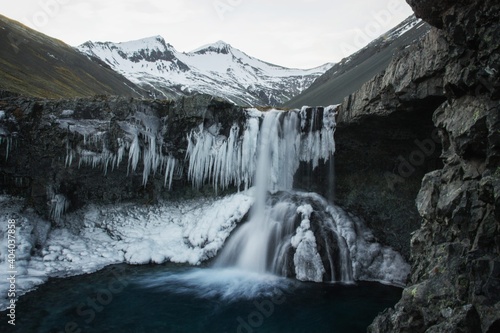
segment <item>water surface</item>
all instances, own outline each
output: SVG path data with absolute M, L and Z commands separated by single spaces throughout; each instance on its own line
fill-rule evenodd
M 84 332 L 118 332 L 122 333 L 143 332 L 151 333 L 158 332 L 242 332 L 246 333 L 269 332 L 347 333 L 366 332 L 366 328 L 380 311 L 395 304 L 401 295 L 401 289 L 376 283 L 363 282 L 351 285 L 324 283 L 305 283 L 268 274 L 259 274 L 236 269 L 218 269 L 169 265 L 162 266 L 132 266 L 122 265 L 112 266 L 93 274 L 62 279 L 53 279 L 20 299 L 17 306 L 16 326 L 7 325 L 5 311 L 1 315 L 0 331 L 5 332 L 75 333 Z

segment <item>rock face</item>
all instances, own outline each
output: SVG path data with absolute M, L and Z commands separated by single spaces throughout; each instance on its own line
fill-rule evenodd
M 432 112 L 447 99 L 443 90 L 444 70 L 448 63 L 447 44 L 445 40 L 436 30 L 432 30 L 419 41 L 399 53 L 393 59 L 385 71 L 368 81 L 357 91 L 343 100 L 337 119 L 335 165 L 335 186 L 334 201 L 351 212 L 364 217 L 381 242 L 392 246 L 409 259 L 411 233 L 420 227 L 420 218 L 414 202 L 420 188 L 424 174 L 443 167 L 440 159 L 441 141 L 432 120 Z M 324 175 L 328 173 L 328 166 L 324 166 L 313 173 L 310 177 L 312 184 L 304 183 L 309 179 L 303 172 L 297 180 L 300 187 L 327 195 Z
M 209 128 L 216 123 L 221 125 L 220 135 L 227 135 L 233 123 L 244 122 L 244 115 L 241 108 L 227 102 L 205 95 L 182 99 L 175 101 L 104 97 L 58 100 L 29 99 L 3 93 L 0 102 L 0 186 L 13 194 L 27 197 L 38 213 L 57 222 L 58 215 L 67 209 L 76 209 L 90 202 L 113 203 L 133 200 L 139 203 L 151 203 L 161 197 L 175 197 L 196 195 L 187 183 L 183 169 L 189 131 L 201 125 Z
M 500 144 L 499 72 L 500 68 L 500 22 L 499 18 L 500 4 L 496 1 L 443 1 L 409 0 L 417 15 L 437 27 L 432 33 L 435 43 L 423 43 L 426 62 L 436 69 L 423 76 L 410 90 L 402 91 L 399 96 L 419 96 L 436 101 L 435 96 L 442 90 L 447 100 L 434 109 L 435 104 L 425 106 L 430 110 L 434 110 L 433 121 L 438 130 L 442 145 L 443 168 L 429 173 L 424 177 L 416 202 L 419 213 L 423 220 L 421 228 L 411 238 L 412 279 L 398 304 L 378 317 L 369 329 L 370 332 L 498 332 L 500 328 L 500 172 L 499 164 Z M 365 111 L 358 108 L 347 115 L 351 118 L 359 117 Z M 411 56 L 407 55 L 407 62 L 411 64 Z

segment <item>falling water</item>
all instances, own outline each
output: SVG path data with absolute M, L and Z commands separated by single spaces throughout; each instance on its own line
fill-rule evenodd
M 328 185 L 327 196 L 328 202 L 329 202 L 333 204 L 335 196 L 335 157 L 333 153 L 332 153 L 328 161 L 328 166 L 329 170 L 328 175 Z
M 266 259 L 273 250 L 269 240 L 279 222 L 274 220 L 268 213 L 266 203 L 268 190 L 275 191 L 291 188 L 293 181 L 293 175 L 297 167 L 292 164 L 298 164 L 298 151 L 300 134 L 298 116 L 294 113 L 287 113 L 276 111 L 271 111 L 265 114 L 260 131 L 257 167 L 255 174 L 255 203 L 251 213 L 251 220 L 241 227 L 226 247 L 228 249 L 221 254 L 218 263 L 222 266 L 234 266 L 253 271 L 262 273 L 269 271 Z M 276 164 L 284 165 L 281 169 L 276 168 Z
M 328 200 L 315 193 L 293 192 L 293 179 L 301 161 L 310 162 L 313 168 L 332 157 L 335 150 L 334 134 L 335 126 L 335 107 L 324 108 L 304 108 L 300 111 L 283 112 L 274 110 L 263 113 L 256 111 L 250 113 L 241 139 L 237 139 L 232 131 L 228 140 L 218 136 L 215 141 L 208 132 L 198 132 L 191 136 L 188 154 L 190 161 L 190 176 L 194 183 L 228 184 L 232 181 L 236 186 L 254 184 L 255 203 L 251 211 L 249 219 L 233 232 L 215 262 L 216 267 L 231 267 L 258 273 L 270 273 L 306 281 L 328 281 L 351 282 L 355 280 L 377 280 L 398 284 L 406 278 L 406 265 L 400 255 L 391 249 L 380 245 L 362 220 L 358 219 L 332 204 L 333 191 L 328 192 Z M 333 187 L 335 178 L 331 175 L 326 186 Z M 249 180 L 249 171 L 253 171 L 253 180 Z M 333 173 L 333 160 L 329 167 Z
M 255 176 L 255 202 L 249 221 L 240 227 L 228 242 L 216 262 L 216 266 L 227 267 L 235 267 L 260 273 L 269 272 L 285 276 L 292 276 L 302 280 L 317 281 L 327 280 L 348 282 L 352 280 L 352 270 L 348 247 L 344 238 L 340 236 L 334 219 L 326 211 L 326 202 L 319 203 L 304 194 L 290 192 L 293 185 L 293 177 L 303 156 L 308 156 L 314 167 L 319 164 L 318 151 L 329 156 L 335 149 L 325 152 L 322 143 L 334 140 L 323 136 L 333 135 L 333 130 L 324 132 L 325 128 L 334 128 L 326 110 L 308 108 L 299 112 L 283 112 L 274 110 L 266 113 L 259 132 L 258 158 Z M 267 195 L 280 191 L 285 194 Z

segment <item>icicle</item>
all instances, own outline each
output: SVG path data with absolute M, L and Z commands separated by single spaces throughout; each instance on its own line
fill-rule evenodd
M 123 158 L 124 153 L 125 151 L 125 147 L 122 142 L 120 138 L 119 141 L 119 145 L 116 162 L 116 168 L 118 168 Z
M 62 216 L 67 210 L 69 208 L 70 204 L 66 197 L 64 195 L 60 194 L 56 194 L 52 196 L 50 203 L 51 203 L 50 216 L 54 221 L 59 222 Z
M 71 167 L 73 160 L 74 156 L 74 152 L 69 142 L 69 140 L 67 140 L 66 145 L 66 154 L 65 167 Z
M 12 139 L 11 137 L 7 137 L 6 142 L 6 158 L 4 159 L 8 160 L 9 154 L 11 149 Z
M 164 185 L 166 186 L 168 180 L 168 189 L 170 190 L 172 185 L 172 181 L 174 174 L 175 169 L 176 167 L 177 161 L 175 158 L 168 156 L 167 158 L 167 162 L 165 170 L 165 178 Z
M 136 170 L 140 155 L 140 151 L 139 138 L 136 132 L 135 135 L 129 149 L 129 165 L 132 169 L 132 172 Z
M 243 138 L 240 149 L 241 153 L 241 158 L 238 160 L 239 164 L 239 168 L 241 171 L 241 180 L 244 184 L 245 191 L 251 186 L 252 181 L 256 168 L 256 160 L 258 143 L 259 129 L 259 119 L 252 117 L 247 119 L 246 126 L 243 136 Z
M 188 178 L 196 189 L 207 183 L 211 183 L 215 190 L 224 189 L 233 183 L 238 189 L 243 185 L 246 190 L 252 183 L 256 170 L 259 138 L 262 134 L 259 128 L 259 117 L 275 117 L 273 124 L 266 135 L 270 135 L 271 159 L 269 170 L 269 190 L 274 191 L 281 189 L 288 189 L 292 187 L 294 174 L 299 166 L 300 161 L 312 162 L 313 169 L 318 166 L 320 160 L 326 161 L 335 151 L 334 133 L 335 127 L 335 106 L 324 108 L 313 108 L 305 107 L 298 111 L 292 111 L 286 112 L 274 110 L 263 113 L 253 109 L 247 110 L 247 120 L 242 135 L 238 138 L 239 128 L 236 123 L 231 128 L 229 138 L 223 138 L 217 136 L 219 127 L 215 125 L 203 130 L 203 125 L 187 135 L 188 145 L 186 157 L 189 161 Z
M 11 136 L 0 128 L 0 130 L 2 130 L 0 133 L 0 144 L 1 146 L 4 142 L 6 144 L 5 153 L 5 160 L 8 160 L 10 152 L 12 149 L 12 144 L 16 144 L 16 140 L 11 137 Z

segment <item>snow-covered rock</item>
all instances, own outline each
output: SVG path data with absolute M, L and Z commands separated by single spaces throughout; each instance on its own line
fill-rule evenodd
M 237 104 L 247 106 L 270 105 L 274 106 L 282 104 L 308 87 L 318 77 L 334 65 L 330 63 L 311 69 L 291 69 L 271 64 L 252 57 L 222 41 L 207 45 L 187 53 L 179 52 L 160 36 L 156 36 L 133 41 L 121 43 L 101 42 L 86 42 L 77 48 L 91 58 L 98 59 L 133 82 L 150 92 L 152 96 L 160 98 L 171 98 L 199 93 L 204 93 L 225 98 Z
M 95 206 L 88 206 L 64 217 L 64 227 L 51 229 L 49 223 L 30 211 L 23 211 L 24 200 L 0 195 L 0 217 L 5 223 L 14 216 L 16 220 L 16 296 L 20 296 L 46 281 L 50 277 L 64 277 L 97 271 L 107 265 L 121 263 L 137 264 L 170 262 L 187 263 L 195 265 L 215 256 L 230 233 L 247 213 L 253 202 L 251 190 L 219 199 L 207 199 L 165 203 L 146 207 L 133 205 Z M 7 270 L 7 228 L 2 221 L 0 232 L 0 312 L 8 305 L 7 292 L 9 288 Z

